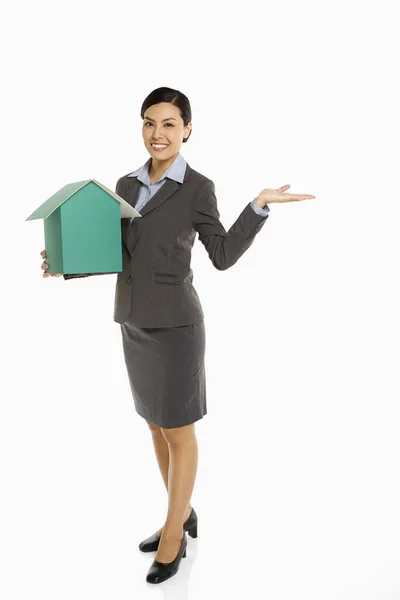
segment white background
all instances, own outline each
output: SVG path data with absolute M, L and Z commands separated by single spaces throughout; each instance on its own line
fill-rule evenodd
M 158 597 L 170 600 L 242 597 L 275 599 L 393 600 L 400 598 L 399 381 L 399 208 L 398 31 L 393 2 L 247 2 L 243 3 L 131 2 L 10 3 L 2 12 L 1 166 L 2 170 L 1 269 L 1 474 L 1 599 L 73 600 Z M 94 177 L 114 190 L 117 178 L 140 167 L 149 157 L 142 140 L 140 110 L 146 95 L 159 86 L 178 88 L 191 100 L 193 132 L 180 151 L 191 167 L 214 180 L 222 223 L 228 231 L 245 206 L 263 189 L 291 185 L 290 191 L 315 195 L 317 199 L 271 206 L 270 217 L 250 248 L 227 272 L 216 271 L 198 238 L 192 251 L 193 280 L 205 310 L 208 414 L 196 426 L 199 448 L 199 467 L 192 501 L 199 518 L 199 538 L 190 540 L 178 574 L 158 587 L 144 581 L 154 555 L 139 552 L 138 543 L 164 524 L 168 500 L 145 421 L 135 412 L 123 359 L 119 325 L 113 322 L 115 275 L 67 281 L 62 278 L 42 278 L 40 251 L 44 248 L 43 221 L 25 222 L 28 215 L 66 183 Z

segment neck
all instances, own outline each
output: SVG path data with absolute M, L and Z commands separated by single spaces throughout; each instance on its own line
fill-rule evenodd
M 150 177 L 155 177 L 159 178 L 168 168 L 175 160 L 177 155 L 165 160 L 157 160 L 152 157 L 149 170 Z

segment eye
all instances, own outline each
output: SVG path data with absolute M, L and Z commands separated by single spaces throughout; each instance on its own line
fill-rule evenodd
M 166 123 L 166 125 L 171 125 L 169 126 L 173 127 L 175 126 L 171 123 Z M 153 123 L 150 122 L 146 122 L 145 124 L 146 126 Z

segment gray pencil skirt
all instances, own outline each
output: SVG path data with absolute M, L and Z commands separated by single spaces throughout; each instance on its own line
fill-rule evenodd
M 174 428 L 193 423 L 207 414 L 206 397 L 205 353 L 206 341 L 204 319 L 201 323 L 178 327 L 160 328 L 137 328 L 128 321 L 120 325 L 121 329 L 124 356 L 136 412 L 147 421 L 165 428 Z

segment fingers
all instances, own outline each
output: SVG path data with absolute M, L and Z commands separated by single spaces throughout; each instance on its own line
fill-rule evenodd
M 41 265 L 41 269 L 44 270 L 48 269 L 49 266 L 45 260 L 44 260 Z M 41 254 L 42 258 L 45 258 L 46 256 L 46 251 L 44 250 L 40 252 L 40 256 Z M 43 277 L 47 277 L 51 275 L 52 274 L 47 273 L 43 273 Z
M 279 202 L 277 203 L 285 202 L 298 201 L 308 199 L 315 199 L 316 196 L 309 194 L 298 194 L 284 193 L 291 187 L 289 183 L 277 189 L 271 189 L 267 188 L 261 191 L 259 195 L 263 195 L 267 203 L 271 202 Z
M 283 202 L 288 201 L 298 201 L 308 199 L 312 199 L 316 198 L 315 196 L 307 194 L 299 194 L 295 195 L 291 194 L 287 194 L 283 200 L 282 199 Z
M 282 201 L 295 201 L 307 199 L 313 199 L 317 198 L 313 195 L 307 194 L 285 194 L 285 200 Z M 276 190 L 277 191 L 281 193 L 285 192 L 285 191 L 291 187 L 290 184 L 287 184 Z
M 50 273 L 44 272 L 43 275 L 44 278 L 49 277 L 61 277 L 62 275 L 63 274 L 54 273 Z M 45 271 L 49 268 L 49 267 L 48 263 L 44 260 L 41 265 L 41 269 Z M 46 253 L 44 249 L 43 251 L 39 252 L 43 259 L 44 258 L 46 257 Z
M 49 268 L 49 265 L 45 262 L 47 261 L 43 261 L 42 266 L 41 264 L 41 269 L 45 270 Z M 51 273 L 48 273 L 44 272 L 43 275 L 44 278 L 52 276 L 51 275 Z

